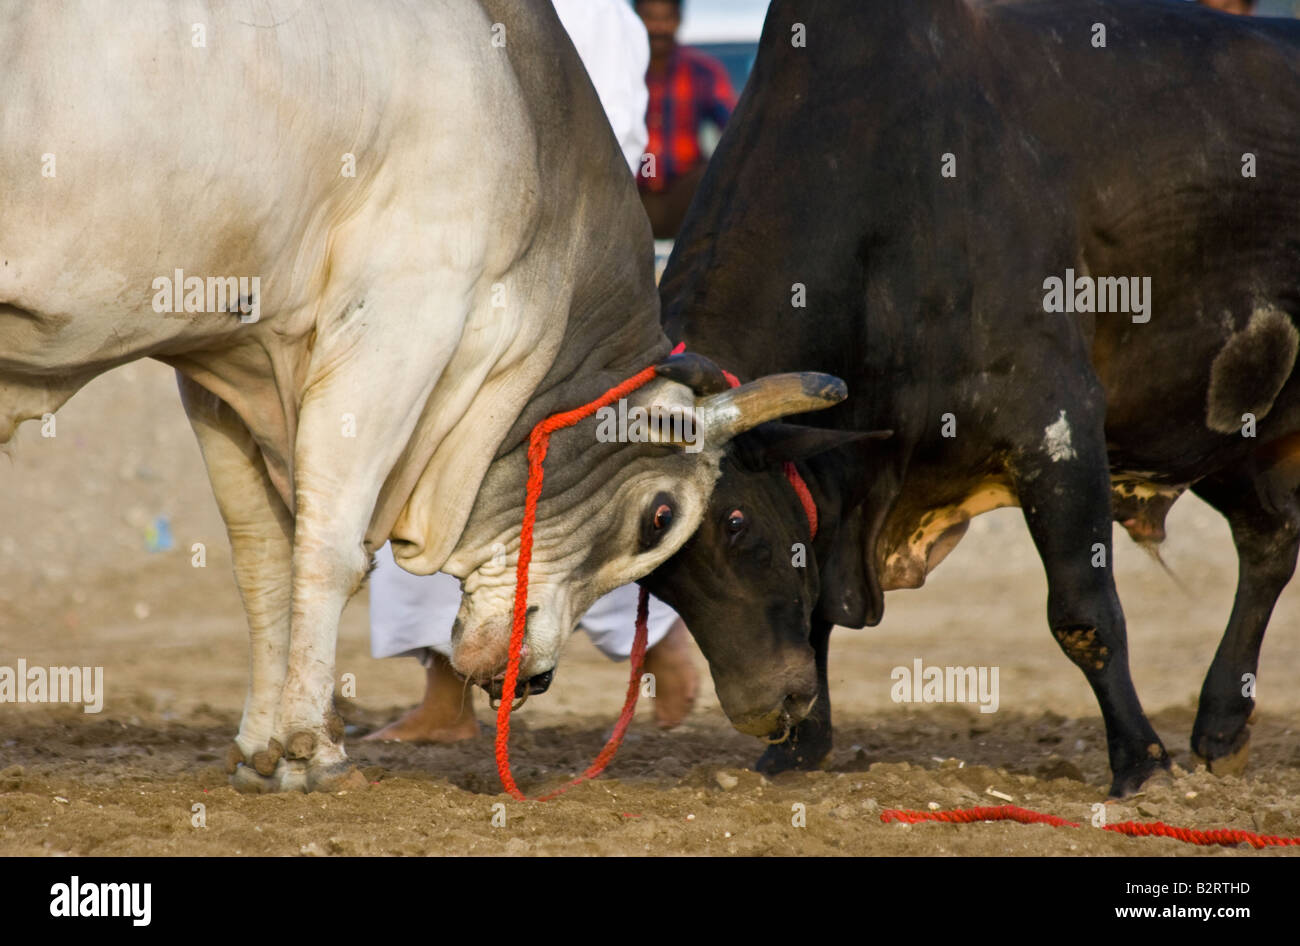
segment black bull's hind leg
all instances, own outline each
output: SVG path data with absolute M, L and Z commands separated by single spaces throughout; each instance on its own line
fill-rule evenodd
M 1271 489 L 1266 477 L 1242 473 L 1222 474 L 1197 483 L 1193 490 L 1228 519 L 1239 561 L 1238 585 L 1228 625 L 1204 682 L 1192 735 L 1192 749 L 1215 773 L 1238 774 L 1247 764 L 1250 735 L 1249 723 L 1255 707 L 1255 678 L 1263 637 L 1277 598 L 1293 575 L 1300 546 L 1300 508 L 1291 489 Z
M 832 725 L 828 673 L 828 649 L 832 623 L 813 616 L 809 642 L 815 651 L 818 688 L 816 700 L 808 716 L 792 728 L 786 739 L 768 746 L 755 764 L 756 771 L 770 775 L 794 769 L 806 770 L 818 768 L 828 759 L 832 748 Z
M 1052 426 L 1056 434 L 1050 444 L 1034 444 L 1018 458 L 1015 480 L 1024 516 L 1045 568 L 1048 585 L 1048 616 L 1050 629 L 1063 651 L 1083 672 L 1098 700 L 1104 721 L 1113 780 L 1110 793 L 1118 797 L 1135 792 L 1152 773 L 1170 766 L 1170 758 L 1142 709 L 1130 675 L 1125 623 L 1112 572 L 1110 481 L 1101 423 L 1074 409 Z

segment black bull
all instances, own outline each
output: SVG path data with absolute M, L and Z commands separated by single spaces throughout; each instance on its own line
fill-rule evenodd
M 918 586 L 959 539 L 970 516 L 1000 505 L 1020 505 L 1047 574 L 1049 629 L 1092 686 L 1104 717 L 1115 794 L 1132 792 L 1170 759 L 1143 712 L 1130 678 L 1125 624 L 1112 573 L 1111 518 L 1142 543 L 1159 542 L 1168 505 L 1188 487 L 1229 520 L 1241 565 L 1234 609 L 1202 691 L 1192 748 L 1222 770 L 1245 762 L 1259 648 L 1275 600 L 1293 573 L 1300 536 L 1300 386 L 1293 377 L 1300 306 L 1300 23 L 1225 17 L 1177 0 L 820 0 L 774 0 L 750 82 L 699 190 L 661 284 L 667 334 L 743 378 L 816 368 L 847 380 L 849 401 L 807 420 L 822 430 L 768 426 L 734 443 L 699 533 L 644 583 L 681 612 L 708 658 L 725 711 L 742 731 L 779 738 L 758 763 L 767 770 L 817 765 L 831 749 L 826 664 L 830 627 L 878 624 L 888 589 Z M 1097 300 L 1053 312 L 1047 289 L 1072 270 L 1076 292 L 1101 277 L 1149 277 L 1149 297 L 1130 299 L 1131 312 L 1099 312 Z M 822 524 L 815 538 L 781 466 L 795 458 L 816 500 Z M 680 367 L 701 386 L 723 384 L 706 362 Z M 852 431 L 894 431 L 888 440 L 852 439 Z M 806 567 L 796 567 L 795 543 L 807 545 Z

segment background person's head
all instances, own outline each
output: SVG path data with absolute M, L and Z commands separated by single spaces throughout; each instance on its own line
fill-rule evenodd
M 1252 15 L 1256 4 L 1256 0 L 1197 0 L 1200 4 L 1223 12 L 1244 15 Z
M 645 25 L 649 38 L 652 60 L 661 61 L 668 57 L 676 43 L 676 35 L 681 23 L 683 0 L 636 0 L 635 9 Z

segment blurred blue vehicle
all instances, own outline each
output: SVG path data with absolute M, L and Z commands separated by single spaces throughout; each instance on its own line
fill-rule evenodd
M 681 43 L 694 47 L 719 60 L 725 67 L 738 94 L 743 87 L 753 65 L 769 0 L 686 0 L 682 25 L 678 38 Z

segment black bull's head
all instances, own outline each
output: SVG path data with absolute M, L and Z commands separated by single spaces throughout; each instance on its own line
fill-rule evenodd
M 817 666 L 810 636 L 814 617 L 833 623 L 861 623 L 864 577 L 861 531 L 849 526 L 860 502 L 870 442 L 890 436 L 890 432 L 846 432 L 772 422 L 733 439 L 721 461 L 720 475 L 700 527 L 681 549 L 640 582 L 675 609 L 684 620 L 707 659 L 723 709 L 738 731 L 779 740 L 811 711 L 818 692 Z M 806 511 L 783 467 L 794 461 L 804 473 L 818 508 L 819 530 L 814 539 Z M 694 376 L 678 378 L 702 393 L 728 384 L 719 371 L 716 378 Z M 694 367 L 713 368 L 701 358 Z

